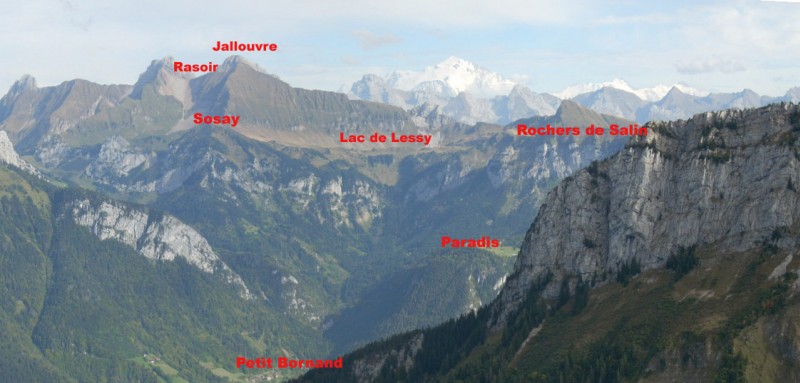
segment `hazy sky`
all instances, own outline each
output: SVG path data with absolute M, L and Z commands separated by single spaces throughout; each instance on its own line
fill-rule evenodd
M 636 88 L 680 82 L 708 91 L 739 91 L 746 87 L 767 95 L 783 95 L 788 88 L 800 85 L 800 1 L 548 1 L 526 0 L 457 1 L 407 0 L 378 3 L 364 0 L 292 0 L 211 2 L 179 0 L 102 1 L 98 0 L 6 0 L 0 19 L 2 38 L 0 93 L 4 93 L 22 74 L 32 74 L 41 86 L 53 85 L 77 77 L 101 83 L 133 83 L 152 60 L 170 55 L 181 61 L 192 63 L 222 62 L 228 54 L 210 50 L 217 40 L 278 43 L 278 52 L 243 55 L 292 85 L 305 88 L 335 90 L 369 72 L 384 75 L 396 69 L 420 70 L 454 55 L 521 82 L 540 92 L 555 92 L 575 83 L 601 82 L 620 77 Z

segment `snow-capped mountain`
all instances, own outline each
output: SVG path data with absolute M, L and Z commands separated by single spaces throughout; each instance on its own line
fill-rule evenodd
M 732 108 L 745 108 L 762 106 L 774 102 L 800 100 L 800 87 L 791 89 L 783 96 L 775 97 L 763 96 L 749 90 L 733 93 L 709 93 L 683 83 L 636 88 L 619 78 L 604 82 L 573 85 L 554 95 L 535 92 L 524 85 L 504 78 L 500 75 L 465 60 L 455 57 L 450 57 L 440 63 L 419 71 L 397 70 L 384 77 L 370 73 L 351 85 L 349 94 L 351 98 L 379 102 L 397 106 L 407 110 L 424 105 L 446 116 L 464 123 L 472 124 L 478 121 L 503 124 L 522 118 L 553 115 L 562 100 L 570 100 L 597 112 L 621 117 L 643 123 L 653 120 L 672 120 L 689 118 L 696 113 Z
M 560 97 L 571 96 L 567 98 L 587 108 L 601 113 L 618 116 L 642 123 L 654 120 L 669 120 L 686 119 L 697 113 L 734 108 L 739 109 L 758 107 L 781 101 L 797 102 L 800 98 L 800 88 L 791 88 L 784 96 L 774 97 L 761 95 L 749 89 L 730 93 L 711 93 L 703 92 L 681 83 L 670 87 L 661 85 L 649 88 L 634 89 L 622 80 L 616 79 L 610 82 L 572 86 L 559 93 Z
M 786 101 L 793 102 L 800 102 L 800 87 L 796 87 L 789 89 L 786 93 L 783 99 Z
M 559 101 L 556 97 L 546 94 L 538 94 L 523 85 L 514 82 L 466 60 L 451 56 L 438 64 L 426 68 L 421 71 L 397 70 L 384 77 L 372 74 L 365 75 L 350 87 L 349 97 L 354 98 L 391 104 L 408 110 L 426 104 L 439 106 L 444 114 L 461 122 L 474 123 L 478 121 L 498 123 L 506 123 L 520 118 L 541 115 L 552 115 L 558 107 Z
M 553 94 L 562 99 L 571 99 L 579 95 L 596 91 L 608 87 L 628 92 L 634 94 L 644 101 L 654 102 L 662 99 L 673 87 L 678 89 L 682 92 L 689 95 L 701 97 L 708 95 L 708 93 L 689 86 L 684 84 L 662 85 L 658 85 L 647 88 L 634 88 L 622 79 L 614 79 L 611 81 L 600 83 L 594 83 L 578 84 L 570 86 L 560 92 Z
M 776 97 L 762 96 L 749 89 L 733 93 L 711 93 L 704 96 L 699 96 L 684 92 L 677 86 L 670 88 L 666 95 L 656 101 L 646 101 L 636 94 L 610 86 L 606 86 L 597 90 L 574 96 L 571 100 L 583 106 L 601 113 L 618 116 L 643 123 L 653 120 L 668 120 L 686 119 L 697 113 L 733 108 L 746 108 L 757 107 L 780 101 L 791 101 L 791 93 L 783 97 Z
M 396 71 L 390 74 L 386 80 L 387 84 L 394 88 L 407 91 L 420 90 L 440 92 L 453 98 L 463 91 L 479 98 L 490 98 L 496 96 L 508 95 L 516 84 L 515 82 L 504 78 L 497 74 L 461 58 L 451 56 L 445 60 L 420 72 L 408 71 Z

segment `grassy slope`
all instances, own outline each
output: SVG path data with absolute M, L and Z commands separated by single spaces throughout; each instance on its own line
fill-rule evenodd
M 495 354 L 506 354 L 504 363 L 507 376 L 524 381 L 579 381 L 589 378 L 605 380 L 682 381 L 710 381 L 743 374 L 756 380 L 789 381 L 797 378 L 798 371 L 778 355 L 780 351 L 774 341 L 772 345 L 764 338 L 775 337 L 776 324 L 796 321 L 800 310 L 797 297 L 781 290 L 785 284 L 782 276 L 768 281 L 767 276 L 789 255 L 768 246 L 745 254 L 725 254 L 706 247 L 701 254 L 701 265 L 676 283 L 672 270 L 654 270 L 635 276 L 626 287 L 614 281 L 591 292 L 587 306 L 574 316 L 575 297 L 547 319 L 538 334 L 528 341 L 522 350 L 504 349 L 497 337 L 488 339 L 486 347 L 477 349 L 459 368 L 468 368 L 470 364 Z M 737 356 L 743 357 L 745 367 L 726 365 L 725 359 Z M 797 347 L 798 336 L 787 337 L 783 347 Z M 800 264 L 796 258 L 788 267 L 795 271 Z M 457 367 L 448 376 L 459 376 Z M 797 333 L 797 325 L 787 327 Z
M 585 294 L 548 302 L 538 300 L 535 287 L 519 311 L 510 317 L 507 327 L 499 333 L 485 332 L 488 309 L 480 310 L 476 317 L 465 317 L 421 332 L 425 340 L 421 351 L 414 356 L 414 367 L 410 369 L 382 368 L 377 378 L 378 382 L 535 382 L 633 381 L 654 382 L 683 381 L 722 382 L 760 381 L 799 381 L 800 371 L 794 356 L 800 347 L 800 298 L 796 271 L 800 268 L 800 259 L 793 258 L 787 266 L 788 273 L 781 271 L 768 278 L 792 252 L 778 249 L 775 235 L 745 253 L 732 253 L 710 246 L 696 248 L 701 264 L 679 279 L 674 271 L 663 269 L 652 270 L 633 276 L 626 285 L 610 280 Z M 345 357 L 345 367 L 366 361 L 378 361 L 405 347 L 420 330 L 381 342 L 374 343 Z M 352 369 L 315 371 L 299 380 L 305 382 L 351 381 L 356 378 Z M 783 237 L 797 238 L 798 228 L 783 228 Z M 388 356 L 388 365 L 396 365 L 393 357 Z

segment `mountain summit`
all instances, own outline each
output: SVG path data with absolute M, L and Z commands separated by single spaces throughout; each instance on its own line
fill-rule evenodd
M 166 96 L 173 96 L 184 104 L 185 107 L 191 107 L 191 92 L 189 91 L 188 82 L 195 77 L 192 73 L 174 71 L 174 57 L 167 56 L 160 60 L 153 60 L 144 73 L 142 73 L 134 86 L 131 97 L 137 99 L 141 99 L 143 90 L 146 86 L 151 85 L 159 93 Z
M 647 88 L 634 88 L 622 79 L 617 78 L 607 82 L 579 84 L 570 86 L 555 94 L 558 97 L 564 99 L 570 99 L 582 94 L 593 92 L 608 87 L 632 93 L 643 100 L 651 102 L 661 100 L 671 89 L 676 88 L 687 94 L 702 97 L 708 95 L 708 93 L 689 86 L 684 84 L 662 85 L 658 85 Z
M 499 74 L 492 72 L 473 63 L 451 55 L 445 60 L 420 72 L 408 71 L 396 71 L 390 74 L 386 80 L 388 85 L 401 90 L 409 91 L 426 89 L 430 87 L 430 82 L 444 84 L 444 90 L 446 95 L 453 97 L 462 92 L 467 92 L 479 98 L 490 98 L 495 96 L 508 95 L 516 83 L 510 80 L 502 78 Z
M 420 71 L 394 71 L 385 78 L 374 74 L 365 75 L 351 86 L 349 95 L 353 98 L 390 104 L 408 110 L 426 103 L 442 107 L 442 111 L 451 118 L 466 123 L 484 122 L 497 123 L 507 123 L 519 118 L 554 114 L 560 100 L 548 94 L 539 94 L 522 85 L 461 58 L 452 56 L 437 64 Z

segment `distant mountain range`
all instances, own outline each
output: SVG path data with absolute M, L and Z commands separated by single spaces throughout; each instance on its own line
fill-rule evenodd
M 493 123 L 507 123 L 517 119 L 538 115 L 553 115 L 561 101 L 551 94 L 541 94 L 534 92 L 525 86 L 503 78 L 498 74 L 457 57 L 450 57 L 437 65 L 426 68 L 421 72 L 405 71 L 395 71 L 386 77 L 370 74 L 364 76 L 350 87 L 348 94 L 351 98 L 380 102 L 408 109 L 425 104 L 439 106 L 444 114 L 464 123 L 488 122 Z
M 722 105 L 741 107 L 769 100 L 748 91 L 733 95 L 691 95 L 674 88 L 656 102 L 646 102 L 619 82 L 565 100 L 532 91 L 455 58 L 422 74 L 402 73 L 372 81 L 365 91 L 410 101 L 403 107 L 349 98 L 341 93 L 295 88 L 239 56 L 226 59 L 216 72 L 196 76 L 173 71 L 173 58 L 154 60 L 133 85 L 103 85 L 80 79 L 40 88 L 33 77 L 23 76 L 0 100 L 0 329 L 0 381 L 145 381 L 238 382 L 286 379 L 302 371 L 248 371 L 234 368 L 237 354 L 311 358 L 333 357 L 368 342 L 472 312 L 447 332 L 408 340 L 408 367 L 387 369 L 388 381 L 420 381 L 421 375 L 447 373 L 482 337 L 491 315 L 495 326 L 509 325 L 499 353 L 489 347 L 464 367 L 499 375 L 539 324 L 546 306 L 531 280 L 550 274 L 543 297 L 564 300 L 552 307 L 578 307 L 576 295 L 586 297 L 590 280 L 607 285 L 634 266 L 648 271 L 665 265 L 667 252 L 698 243 L 698 255 L 714 249 L 705 245 L 722 237 L 750 251 L 759 237 L 740 231 L 757 226 L 765 251 L 795 236 L 798 110 L 787 103 L 756 111 L 701 114 L 690 123 L 655 124 L 648 136 L 519 136 L 515 125 L 545 126 L 629 125 L 634 121 L 592 111 L 581 104 L 606 105 L 618 114 L 643 111 L 663 114 Z M 339 142 L 340 134 L 430 134 L 430 145 Z M 439 239 L 445 235 L 457 238 L 496 238 L 502 248 L 443 248 Z M 194 114 L 240 116 L 236 127 L 194 123 Z M 458 122 L 455 112 L 501 116 L 508 124 Z M 358 374 L 382 372 L 384 357 L 366 360 Z M 727 288 L 729 272 L 691 289 Z M 555 376 L 561 361 L 573 360 L 559 352 L 542 373 Z M 598 332 L 574 323 L 563 333 Z M 540 303 L 518 311 L 525 294 Z M 540 224 L 526 232 L 544 200 Z M 615 315 L 590 302 L 591 314 Z M 544 265 L 534 261 L 542 248 L 549 250 Z M 786 201 L 792 211 L 776 209 L 773 200 Z M 718 290 L 718 304 L 729 305 L 723 290 Z M 462 377 L 437 375 L 440 381 L 456 381 Z M 684 310 L 652 313 L 654 319 Z M 410 96 L 448 103 L 415 102 Z M 693 348 L 706 338 L 687 338 Z M 492 309 L 473 310 L 494 299 Z M 453 352 L 451 341 L 468 342 Z M 616 308 L 623 300 L 611 299 L 606 306 Z M 635 334 L 635 328 L 622 327 L 621 334 Z M 715 366 L 721 355 L 703 359 Z M 520 244 L 521 260 L 511 267 Z M 538 377 L 533 369 L 525 369 L 526 377 Z M 784 96 L 797 100 L 796 88 Z
M 687 94 L 700 97 L 708 95 L 708 93 L 691 87 L 685 84 L 663 85 L 659 85 L 649 88 L 642 88 L 638 89 L 634 88 L 621 79 L 615 79 L 609 82 L 597 83 L 577 84 L 568 87 L 562 91 L 554 94 L 561 99 L 570 99 L 583 94 L 594 92 L 607 87 L 613 88 L 634 94 L 642 100 L 652 102 L 657 101 L 664 97 L 672 88 L 676 88 Z
M 218 71 L 197 76 L 173 72 L 173 58 L 154 60 L 133 85 L 103 85 L 80 79 L 40 88 L 33 77 L 23 76 L 0 101 L 0 233 L 0 273 L 0 329 L 0 376 L 0 381 L 159 381 L 225 382 L 255 381 L 233 366 L 237 354 L 317 358 L 338 355 L 357 346 L 398 332 L 432 325 L 477 308 L 495 298 L 512 266 L 515 251 L 544 197 L 554 184 L 592 162 L 620 151 L 627 136 L 518 136 L 513 125 L 458 123 L 429 102 L 406 111 L 395 106 L 351 99 L 340 93 L 295 88 L 236 55 L 220 65 Z M 625 125 L 632 122 L 600 114 L 563 100 L 549 117 L 525 115 L 519 122 L 535 126 Z M 434 138 L 429 145 L 338 142 L 340 134 L 396 133 L 429 134 Z M 492 237 L 501 241 L 501 249 L 442 248 L 441 236 L 460 238 Z M 240 116 L 237 127 L 193 123 L 193 114 Z M 268 371 L 259 380 L 284 379 L 301 371 Z
M 444 114 L 458 121 L 468 123 L 483 122 L 504 124 L 524 117 L 553 115 L 561 100 L 569 99 L 598 112 L 621 117 L 643 123 L 654 120 L 669 120 L 686 119 L 697 113 L 732 108 L 758 107 L 774 102 L 786 101 L 797 102 L 800 98 L 800 87 L 791 88 L 781 97 L 762 96 L 748 89 L 735 93 L 707 93 L 685 84 L 659 85 L 647 88 L 635 88 L 618 78 L 608 82 L 573 85 L 556 94 L 540 93 L 463 59 L 450 57 L 442 62 L 420 72 L 408 71 L 395 71 L 384 77 L 373 74 L 366 75 L 351 85 L 347 94 L 352 98 L 380 102 L 408 109 L 427 103 L 438 106 Z

